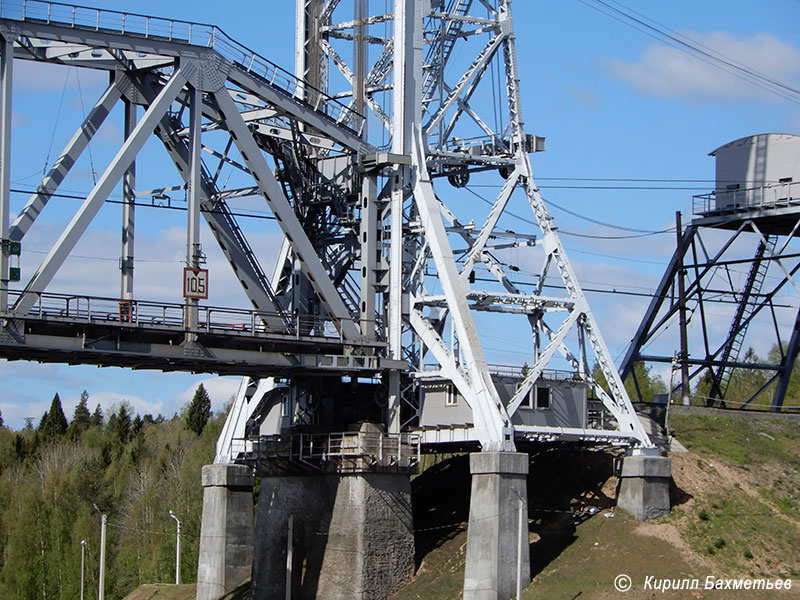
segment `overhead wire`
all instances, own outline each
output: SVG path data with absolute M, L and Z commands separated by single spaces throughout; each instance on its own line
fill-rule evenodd
M 87 114 L 85 108 L 83 97 L 82 88 L 79 75 L 79 69 L 76 68 L 75 70 L 81 108 L 83 119 L 86 119 Z M 95 186 L 97 182 L 97 175 L 94 164 L 91 144 L 87 144 L 87 149 L 93 183 Z
M 604 236 L 578 233 L 559 229 L 559 233 L 569 236 L 593 239 L 607 239 L 611 240 L 620 239 L 629 239 L 653 236 L 667 233 L 674 232 L 675 228 L 669 228 L 661 230 L 650 231 L 627 228 L 592 219 L 588 217 L 567 211 L 575 216 L 603 226 L 635 232 L 638 232 L 633 235 L 609 236 Z M 538 225 L 535 221 L 528 219 L 508 210 L 502 212 L 522 222 L 538 227 Z M 495 204 L 468 187 L 463 189 L 465 189 L 486 204 L 492 206 Z M 546 203 L 552 203 L 552 202 L 543 198 Z
M 800 91 L 702 44 L 685 35 L 668 28 L 649 18 L 617 2 L 615 7 L 603 0 L 576 0 L 580 3 L 610 17 L 701 61 L 718 68 L 732 75 L 794 103 L 800 104 Z
M 42 170 L 42 177 L 45 177 L 48 169 L 53 146 L 56 135 L 57 128 L 60 118 L 62 108 L 70 73 L 70 69 L 67 69 L 66 72 L 59 103 L 56 113 L 51 135 L 51 137 L 47 153 Z

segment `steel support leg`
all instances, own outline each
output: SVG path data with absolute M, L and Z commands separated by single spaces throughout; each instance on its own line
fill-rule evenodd
M 123 176 L 122 238 L 121 265 L 121 285 L 120 298 L 126 300 L 133 299 L 134 275 L 135 201 L 135 160 L 133 160 Z M 126 140 L 130 137 L 136 125 L 136 104 L 126 100 L 124 104 L 125 109 L 124 120 L 124 135 Z
M 202 199 L 202 161 L 201 157 L 202 145 L 201 135 L 202 131 L 202 92 L 192 87 L 191 94 L 189 135 L 190 139 L 189 149 L 190 155 L 190 174 L 188 184 L 187 242 L 186 253 L 186 268 L 194 269 L 199 267 L 200 251 L 200 236 L 199 231 L 200 203 Z M 190 332 L 196 330 L 198 325 L 198 308 L 199 300 L 195 298 L 186 298 L 186 327 Z M 196 334 L 187 333 L 187 342 L 195 341 Z
M 10 177 L 12 114 L 13 53 L 13 38 L 4 38 L 2 42 L 2 55 L 0 59 L 0 245 L 0 311 L 6 312 L 8 308 L 9 258 L 9 241 L 10 189 L 11 182 Z

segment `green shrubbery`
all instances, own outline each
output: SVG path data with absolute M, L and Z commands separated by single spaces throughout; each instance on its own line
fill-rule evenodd
M 214 446 L 223 417 L 215 416 L 199 432 L 189 429 L 185 418 L 138 415 L 124 401 L 105 419 L 99 407 L 90 415 L 86 393 L 78 404 L 71 422 L 66 421 L 57 395 L 38 427 L 16 432 L 0 427 L 0 541 L 3 547 L 0 569 L 0 597 L 11 600 L 77 598 L 79 593 L 81 540 L 86 540 L 86 598 L 97 597 L 101 511 L 108 515 L 106 597 L 110 600 L 121 598 L 141 583 L 174 582 L 175 524 L 168 515 L 172 509 L 182 521 L 182 578 L 185 583 L 195 579 L 202 498 L 199 469 L 213 460 Z

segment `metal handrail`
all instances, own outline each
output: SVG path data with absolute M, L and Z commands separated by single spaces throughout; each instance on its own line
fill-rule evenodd
M 327 116 L 341 126 L 359 132 L 366 118 L 343 103 L 319 90 L 233 39 L 215 25 L 163 18 L 134 13 L 80 6 L 42 0 L 0 0 L 0 18 L 24 22 L 31 21 L 99 32 L 113 32 L 122 34 L 210 48 L 231 61 L 238 69 L 255 76 Z
M 785 182 L 783 183 L 771 183 L 756 187 L 741 189 L 722 190 L 693 196 L 693 214 L 699 215 L 732 213 L 749 210 L 756 210 L 800 203 L 800 182 Z
M 26 292 L 22 290 L 8 290 L 10 306 L 25 293 L 35 294 L 36 301 L 27 315 L 21 315 L 8 311 L 7 315 L 15 318 L 58 319 L 74 320 L 97 323 L 104 322 L 115 322 L 137 326 L 150 326 L 186 329 L 187 308 L 185 304 L 144 300 L 121 300 L 117 298 L 43 292 Z M 195 332 L 238 332 L 255 336 L 263 334 L 277 334 L 290 335 L 296 338 L 311 337 L 342 341 L 341 333 L 331 323 L 331 318 L 322 318 L 315 315 L 296 315 L 285 329 L 271 328 L 265 324 L 279 322 L 280 314 L 275 312 L 202 305 L 198 307 L 198 323 Z M 121 310 L 120 302 L 129 304 L 131 309 Z M 314 332 L 305 334 L 300 332 Z
M 574 371 L 551 369 L 543 369 L 539 377 L 539 379 L 561 381 L 587 381 L 586 377 L 581 375 L 578 371 Z M 514 365 L 488 364 L 487 367 L 491 375 L 523 378 L 530 367 Z M 441 366 L 429 363 L 423 366 L 423 371 L 439 371 Z
M 347 463 L 363 460 L 372 465 L 414 467 L 420 463 L 422 435 L 418 433 L 342 432 L 340 433 L 297 433 L 293 434 L 235 438 L 231 442 L 231 447 L 236 447 L 253 456 L 239 458 L 263 459 L 280 458 L 313 466 L 320 463 L 333 461 Z

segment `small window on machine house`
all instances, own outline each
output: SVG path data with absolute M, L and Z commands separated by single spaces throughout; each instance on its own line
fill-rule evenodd
M 550 387 L 535 387 L 536 395 L 535 406 L 537 410 L 548 410 L 551 408 L 551 404 Z
M 453 385 L 448 385 L 446 391 L 445 406 L 457 406 L 458 402 L 457 393 Z

